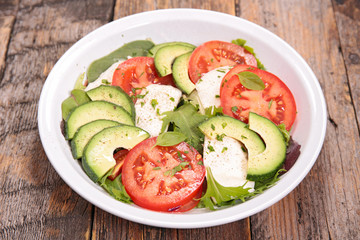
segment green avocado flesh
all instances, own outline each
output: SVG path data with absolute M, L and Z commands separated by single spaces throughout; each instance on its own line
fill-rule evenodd
M 259 115 L 254 113 L 249 113 L 249 125 L 228 116 L 222 116 L 214 117 L 199 125 L 200 130 L 209 138 L 214 138 L 223 134 L 226 136 L 231 137 L 243 143 L 247 149 L 248 153 L 248 161 L 247 180 L 256 181 L 267 179 L 273 176 L 283 164 L 286 154 L 286 144 L 283 136 L 276 125 L 268 119 Z
M 146 56 L 151 48 L 155 45 L 152 41 L 144 40 L 138 40 L 136 41 L 130 42 L 124 45 L 116 50 L 107 55 L 92 62 L 89 66 L 86 73 L 88 82 L 90 83 L 96 80 L 100 75 L 102 73 L 106 70 L 113 64 L 122 59 L 127 59 L 129 55 L 130 57 L 142 56 Z
M 181 45 L 193 48 L 194 49 L 197 47 L 189 43 L 183 42 L 165 42 L 167 43 L 163 43 L 157 44 L 149 50 L 148 54 L 146 55 L 149 57 L 154 57 L 159 49 L 166 46 L 175 45 Z
M 155 67 L 160 76 L 164 76 L 168 75 L 172 73 L 172 65 L 176 57 L 189 52 L 191 52 L 195 49 L 192 47 L 176 44 L 174 45 L 164 46 L 157 51 L 155 55 L 154 60 Z
M 254 113 L 249 113 L 249 128 L 259 134 L 265 143 L 266 149 L 261 153 L 257 155 L 251 157 L 248 161 L 248 172 L 247 179 L 255 181 L 267 179 L 275 175 L 275 174 L 282 166 L 284 162 L 286 155 L 286 144 L 283 135 L 278 128 L 273 122 L 266 118 Z
M 173 64 L 172 67 L 173 78 L 175 83 L 179 89 L 181 89 L 184 93 L 189 94 L 195 89 L 195 85 L 193 83 L 190 79 L 188 73 L 188 65 L 192 52 L 190 52 L 179 56 L 175 59 Z
M 65 131 L 66 139 L 71 140 L 78 128 L 86 124 L 95 120 L 102 119 L 112 120 L 128 125 L 134 125 L 133 119 L 127 111 L 122 107 L 115 104 L 104 101 L 92 101 L 87 103 L 86 103 L 77 107 L 69 114 L 68 118 L 65 123 Z
M 71 147 L 73 156 L 76 160 L 82 157 L 84 148 L 88 142 L 95 134 L 108 127 L 112 127 L 115 126 L 120 125 L 120 123 L 115 121 L 107 120 L 99 119 L 101 120 L 96 120 L 86 124 L 80 127 L 75 134 L 72 140 L 71 141 Z
M 101 100 L 113 103 L 122 107 L 134 118 L 135 116 L 135 111 L 134 104 L 129 95 L 124 92 L 120 87 L 108 85 L 101 85 L 98 87 L 87 91 L 87 94 L 92 101 Z
M 116 161 L 113 157 L 114 149 L 121 148 L 130 149 L 142 141 L 146 139 L 150 136 L 147 132 L 137 127 L 133 126 L 120 125 L 118 126 L 106 128 L 99 132 L 93 136 L 85 147 L 82 159 L 82 165 L 86 173 L 92 181 L 96 182 L 108 172 L 112 168 L 116 165 Z

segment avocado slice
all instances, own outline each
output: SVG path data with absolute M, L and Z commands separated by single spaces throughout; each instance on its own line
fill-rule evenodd
M 117 86 L 105 85 L 101 85 L 98 87 L 87 91 L 87 94 L 92 101 L 101 100 L 113 103 L 117 105 L 122 106 L 135 120 L 135 111 L 134 104 L 129 95 L 124 92 L 121 88 Z
M 70 143 L 73 156 L 76 160 L 82 157 L 84 149 L 89 140 L 97 133 L 106 128 L 116 126 L 122 124 L 120 123 L 115 121 L 109 120 L 99 119 L 101 120 L 96 120 L 86 124 L 82 126 L 78 129 Z
M 74 136 L 74 135 L 78 128 L 85 124 L 95 120 L 102 119 L 106 119 L 116 121 L 128 125 L 134 125 L 133 119 L 124 108 L 115 104 L 109 102 L 103 101 L 92 101 L 81 105 L 75 108 L 69 115 L 65 123 L 65 136 L 67 140 L 71 140 Z
M 283 164 L 285 160 L 286 154 L 286 144 L 283 135 L 275 124 L 270 120 L 255 113 L 249 112 L 249 128 L 259 134 L 265 143 L 266 149 L 261 153 L 257 155 L 251 157 L 248 161 L 248 170 L 247 179 L 256 181 L 266 179 L 272 177 L 280 169 Z
M 157 44 L 150 49 L 147 55 L 149 57 L 154 57 L 157 51 L 161 48 L 166 46 L 175 45 L 181 45 L 190 47 L 194 49 L 197 47 L 189 43 L 185 42 L 173 41 L 175 42 L 169 42 Z
M 189 95 L 195 88 L 195 86 L 190 79 L 188 73 L 188 66 L 190 57 L 192 53 L 193 52 L 189 52 L 179 56 L 175 59 L 173 64 L 172 67 L 172 72 L 174 81 L 178 88 L 182 90 L 185 93 Z
M 146 139 L 150 136 L 147 132 L 138 127 L 132 126 L 120 125 L 122 126 L 117 126 L 106 128 L 99 132 L 93 136 L 85 147 L 82 159 L 82 165 L 85 171 L 89 177 L 92 181 L 96 182 L 108 172 L 112 168 L 116 165 L 116 161 L 113 157 L 114 149 L 121 148 L 130 149 L 142 141 Z
M 231 137 L 243 143 L 247 149 L 248 153 L 248 161 L 247 180 L 256 181 L 267 179 L 273 176 L 283 164 L 286 154 L 286 146 L 284 138 L 282 134 L 276 125 L 268 119 L 259 115 L 254 113 L 249 113 L 249 125 L 231 117 L 223 116 L 214 117 L 199 125 L 200 130 L 207 136 L 213 139 L 223 134 L 226 136 Z
M 172 73 L 172 65 L 176 57 L 189 52 L 191 52 L 195 49 L 192 47 L 186 46 L 178 44 L 173 44 L 175 45 L 168 45 L 161 48 L 156 52 L 154 59 L 155 68 L 161 77 L 168 75 Z

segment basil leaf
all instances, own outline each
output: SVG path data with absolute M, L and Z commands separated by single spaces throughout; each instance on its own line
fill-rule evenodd
M 164 118 L 163 119 L 162 132 L 164 132 L 169 123 L 173 123 L 174 127 L 174 132 L 178 132 L 184 134 L 186 137 L 186 142 L 195 148 L 198 152 L 202 152 L 202 144 L 204 135 L 198 128 L 199 124 L 207 119 L 207 117 L 197 112 L 197 110 L 192 104 L 186 103 L 174 111 L 170 111 L 163 113 Z
M 241 84 L 245 87 L 251 90 L 261 90 L 265 89 L 265 85 L 264 83 L 259 76 L 254 73 L 248 71 L 244 71 L 237 74 L 239 78 Z
M 180 132 L 163 132 L 165 133 L 161 133 L 157 138 L 157 140 L 155 146 L 173 146 L 177 144 L 186 140 L 186 136 Z

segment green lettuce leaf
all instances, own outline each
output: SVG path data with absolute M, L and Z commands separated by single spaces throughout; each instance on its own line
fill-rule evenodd
M 99 184 L 113 197 L 118 200 L 125 203 L 132 203 L 132 201 L 130 197 L 127 193 L 121 180 L 121 174 L 112 181 L 111 180 L 107 178 L 112 172 L 112 170 L 110 170 L 106 175 L 99 180 Z
M 207 189 L 205 193 L 202 197 L 198 207 L 204 207 L 208 208 L 212 210 L 216 210 L 220 207 L 238 204 L 243 202 L 257 195 L 263 193 L 267 189 L 271 187 L 276 184 L 279 179 L 279 173 L 286 170 L 280 169 L 273 178 L 268 179 L 263 181 L 259 181 L 255 182 L 254 192 L 249 192 L 250 188 L 245 188 L 246 182 L 243 186 L 235 187 L 225 187 L 220 184 L 215 180 L 213 176 L 210 168 L 206 168 L 207 174 L 206 178 L 207 182 Z
M 187 140 L 185 141 L 189 144 L 194 147 L 197 151 L 202 152 L 202 143 L 204 136 L 202 132 L 198 129 L 198 125 L 205 120 L 206 120 L 206 116 L 199 114 L 196 108 L 192 104 L 186 103 L 174 111 L 170 111 L 163 113 L 164 118 L 163 119 L 162 132 L 164 132 L 169 123 L 174 123 L 174 132 L 179 132 L 185 135 Z
M 265 66 L 261 63 L 261 61 L 257 58 L 253 48 L 249 46 L 246 45 L 246 40 L 242 39 L 238 38 L 240 39 L 231 40 L 233 41 L 231 42 L 235 44 L 243 47 L 254 56 L 257 62 L 257 65 L 259 69 L 266 70 Z
M 71 91 L 71 96 L 66 99 L 63 101 L 61 106 L 62 112 L 62 116 L 65 121 L 72 110 L 78 106 L 90 101 L 90 99 L 85 91 L 79 89 L 75 89 Z

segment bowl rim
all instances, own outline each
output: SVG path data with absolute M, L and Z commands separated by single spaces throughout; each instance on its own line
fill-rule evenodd
M 54 66 L 44 83 L 40 97 L 38 111 L 38 127 L 41 140 L 47 156 L 52 165 L 60 176 L 72 189 L 89 202 L 105 211 L 125 219 L 143 224 L 159 227 L 176 228 L 192 228 L 209 227 L 228 223 L 248 217 L 257 213 L 265 209 L 274 204 L 291 192 L 303 179 L 308 173 L 317 159 L 322 147 L 325 138 L 327 119 L 326 106 L 325 99 L 318 81 L 315 75 L 304 59 L 286 42 L 268 30 L 256 24 L 242 18 L 227 14 L 208 10 L 182 8 L 180 9 L 168 9 L 156 10 L 139 13 L 122 18 L 106 24 L 88 34 L 78 41 L 70 48 L 63 55 Z M 240 213 L 236 212 L 242 204 L 238 205 L 218 211 L 202 213 L 196 213 L 190 212 L 182 214 L 163 213 L 151 211 L 119 202 L 116 209 L 112 205 L 116 200 L 104 193 L 93 195 L 86 189 L 90 186 L 87 182 L 76 176 L 77 172 L 71 169 L 64 171 L 64 167 L 57 159 L 56 153 L 52 152 L 53 148 L 50 144 L 58 143 L 58 139 L 55 138 L 53 130 L 49 127 L 46 121 L 47 116 L 46 111 L 49 107 L 47 100 L 49 96 L 48 92 L 51 87 L 51 82 L 55 77 L 57 72 L 61 70 L 61 66 L 71 54 L 77 51 L 80 46 L 105 31 L 108 31 L 117 25 L 140 21 L 150 22 L 163 21 L 172 16 L 176 16 L 191 17 L 193 21 L 200 18 L 198 17 L 214 18 L 220 21 L 232 21 L 248 25 L 256 29 L 273 38 L 289 51 L 296 60 L 301 66 L 306 77 L 311 80 L 313 90 L 317 95 L 316 97 L 319 104 L 316 111 L 318 122 L 316 126 L 318 133 L 318 140 L 316 146 L 313 147 L 313 152 L 304 169 L 296 176 L 285 174 L 282 180 L 277 183 L 278 184 L 250 201 L 255 201 L 257 206 Z M 277 189 L 281 189 L 280 194 L 273 195 Z M 75 183 L 70 179 L 75 179 L 79 182 Z

